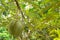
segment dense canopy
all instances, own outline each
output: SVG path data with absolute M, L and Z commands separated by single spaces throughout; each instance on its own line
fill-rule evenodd
M 25 18 L 24 21 L 25 25 L 21 25 L 21 26 L 25 26 L 24 29 L 21 29 L 20 32 L 21 33 L 24 35 L 20 35 L 22 38 L 24 40 L 24 39 L 29 40 L 60 40 L 60 0 L 17 0 L 22 11 Z M 21 20 L 21 16 L 20 18 L 21 14 L 21 13 L 18 9 L 15 1 L 13 0 L 0 0 L 0 35 L 1 33 L 0 38 L 2 40 L 3 38 L 3 40 L 7 40 L 12 39 L 13 40 L 12 37 L 12 36 L 8 31 L 9 28 L 8 27 L 11 22 L 11 21 L 16 19 L 17 16 L 19 18 L 15 21 L 20 20 Z M 22 24 L 20 23 L 19 23 L 16 25 L 20 26 L 18 24 Z M 3 37 L 4 36 L 7 35 L 4 39 Z M 13 27 L 11 30 L 13 31 Z M 19 14 L 18 15 L 18 16 L 15 15 Z M 17 28 L 19 29 L 21 27 Z M 17 30 L 16 28 L 15 32 Z M 17 34 L 15 33 L 14 33 L 15 35 Z

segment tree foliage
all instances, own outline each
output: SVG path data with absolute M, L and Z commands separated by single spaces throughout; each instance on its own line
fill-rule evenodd
M 29 39 L 29 40 L 60 40 L 60 0 L 18 0 L 18 2 L 22 10 L 25 18 L 24 21 L 25 24 L 24 26 L 26 26 L 24 27 L 23 31 L 21 30 L 23 35 L 22 35 L 23 39 L 26 39 L 27 40 Z M 16 5 L 14 0 L 0 0 L 0 27 L 4 26 L 4 27 L 8 28 L 8 26 L 12 20 L 16 20 L 16 17 L 19 17 L 19 19 L 21 19 L 20 15 L 21 16 L 21 13 L 20 14 L 17 8 L 16 4 Z M 20 16 L 16 16 L 17 13 L 19 13 L 18 15 Z M 12 29 L 12 31 L 14 30 Z M 23 25 L 22 25 L 23 26 Z

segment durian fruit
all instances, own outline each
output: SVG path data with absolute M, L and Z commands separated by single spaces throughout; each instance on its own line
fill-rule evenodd
M 15 20 L 11 21 L 11 23 L 9 25 L 8 29 L 11 35 L 13 35 L 15 37 L 22 37 L 22 33 L 24 29 L 24 25 L 23 21 L 19 20 Z

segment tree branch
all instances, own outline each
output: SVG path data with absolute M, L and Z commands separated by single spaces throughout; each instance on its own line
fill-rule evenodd
M 23 14 L 23 10 L 22 12 L 20 5 L 19 7 L 19 4 L 17 0 L 15 0 L 18 10 L 21 12 L 22 18 L 25 18 Z

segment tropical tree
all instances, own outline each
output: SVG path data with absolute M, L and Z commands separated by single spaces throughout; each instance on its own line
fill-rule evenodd
M 60 0 L 0 0 L 0 27 L 2 27 L 2 26 L 6 28 L 6 29 L 11 35 L 12 36 L 18 40 L 21 40 L 19 39 L 24 40 L 60 40 Z

